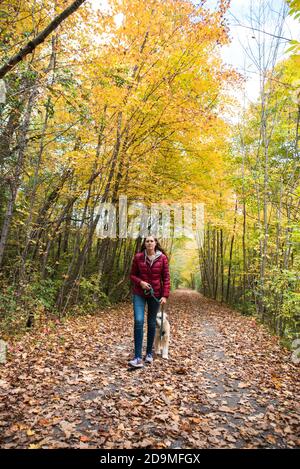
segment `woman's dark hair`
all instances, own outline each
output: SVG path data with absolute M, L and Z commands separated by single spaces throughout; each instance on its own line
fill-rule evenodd
M 145 243 L 146 239 L 150 237 L 154 238 L 154 239 L 156 243 L 155 247 L 155 251 L 159 250 L 167 257 L 168 257 L 167 253 L 165 251 L 161 246 L 157 238 L 152 235 L 149 235 L 145 238 L 144 239 L 140 250 L 141 252 L 146 249 L 146 247 Z

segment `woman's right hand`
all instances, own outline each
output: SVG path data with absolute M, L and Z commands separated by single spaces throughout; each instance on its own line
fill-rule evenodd
M 146 290 L 150 290 L 151 286 L 150 284 L 144 281 L 142 281 L 141 280 L 140 285 L 142 288 L 142 289 Z

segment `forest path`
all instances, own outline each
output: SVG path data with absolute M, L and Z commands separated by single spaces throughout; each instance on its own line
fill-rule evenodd
M 0 447 L 7 448 L 263 448 L 299 447 L 300 408 L 297 391 L 299 367 L 292 363 L 291 354 L 278 345 L 278 340 L 252 319 L 241 315 L 225 306 L 206 298 L 194 291 L 179 289 L 171 294 L 167 307 L 171 324 L 171 340 L 168 361 L 157 357 L 152 365 L 130 372 L 126 362 L 132 357 L 133 341 L 133 317 L 131 303 L 125 303 L 100 311 L 94 316 L 80 317 L 30 333 L 9 347 L 7 364 L 0 366 Z

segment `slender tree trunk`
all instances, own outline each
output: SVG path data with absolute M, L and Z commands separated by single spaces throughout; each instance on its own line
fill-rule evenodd
M 227 284 L 226 301 L 228 304 L 229 300 L 230 289 L 231 277 L 232 261 L 233 249 L 235 236 L 237 217 L 237 201 L 236 199 L 235 207 L 234 220 L 233 229 L 233 233 L 231 239 L 230 249 L 229 260 L 228 273 Z
M 57 306 L 63 315 L 71 298 L 72 290 L 74 286 L 74 282 L 79 280 L 87 253 L 91 245 L 94 233 L 102 213 L 98 213 L 93 221 L 92 219 L 86 241 L 83 248 L 79 253 L 76 262 L 74 262 L 69 272 L 68 276 L 61 288 L 57 300 Z M 109 174 L 105 189 L 100 202 L 103 203 L 107 201 L 112 182 L 121 145 L 121 138 L 122 112 L 118 114 L 116 141 L 113 152 Z M 65 296 L 67 296 L 66 300 L 64 302 Z
M 220 230 L 216 229 L 216 250 L 217 250 L 216 255 L 216 259 L 215 278 L 215 286 L 214 299 L 216 299 L 218 298 L 218 294 L 219 276 L 219 256 L 220 258 L 219 249 L 219 231 Z
M 10 194 L 2 228 L 1 236 L 0 241 L 0 267 L 3 261 L 3 257 L 6 245 L 10 226 L 12 220 L 14 207 L 21 181 L 21 177 L 23 169 L 27 144 L 26 138 L 30 122 L 33 107 L 36 94 L 36 89 L 34 86 L 29 97 L 26 109 L 24 115 L 23 122 L 19 130 L 18 147 L 18 156 L 14 173 L 13 177 L 10 183 Z
M 221 303 L 223 303 L 224 299 L 224 255 L 223 236 L 223 229 L 220 229 L 220 244 L 221 262 Z
M 36 197 L 36 193 L 38 185 L 38 181 L 40 169 L 42 162 L 42 157 L 44 149 L 44 142 L 49 118 L 51 99 L 49 95 L 47 102 L 44 121 L 41 135 L 39 151 L 37 157 L 37 161 L 34 172 L 33 178 L 33 182 L 32 187 L 30 192 L 29 213 L 25 226 L 25 232 L 26 236 L 25 245 L 22 255 L 22 260 L 20 268 L 20 279 L 22 283 L 24 275 L 25 269 L 25 265 L 27 257 L 31 242 L 31 238 L 30 227 L 32 222 L 33 216 L 34 205 Z M 52 38 L 52 51 L 47 72 L 52 72 L 51 85 L 53 85 L 55 80 L 56 51 L 57 35 Z

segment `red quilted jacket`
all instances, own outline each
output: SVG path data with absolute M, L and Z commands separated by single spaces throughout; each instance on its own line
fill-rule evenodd
M 151 284 L 156 298 L 160 298 L 163 296 L 168 298 L 170 290 L 170 276 L 168 263 L 168 259 L 163 253 L 153 261 L 151 267 L 149 261 L 146 261 L 145 250 L 144 251 L 137 253 L 134 257 L 130 274 L 130 278 L 133 283 L 133 289 L 131 293 L 146 297 L 140 284 L 141 280 Z

